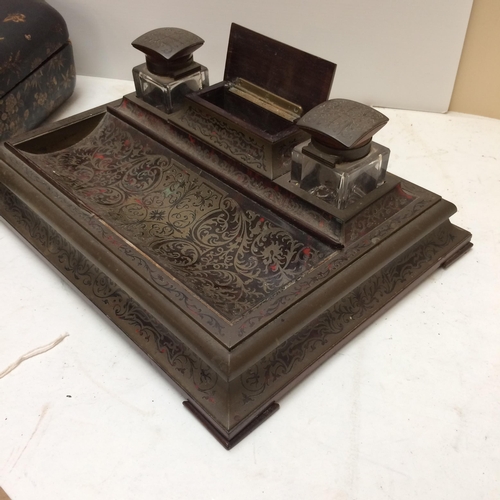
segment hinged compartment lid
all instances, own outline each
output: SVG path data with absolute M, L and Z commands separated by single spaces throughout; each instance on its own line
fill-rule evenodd
M 302 114 L 328 99 L 335 74 L 336 64 L 317 57 L 282 43 L 233 23 L 231 27 L 224 76 L 224 80 L 231 82 L 244 80 L 302 108 Z

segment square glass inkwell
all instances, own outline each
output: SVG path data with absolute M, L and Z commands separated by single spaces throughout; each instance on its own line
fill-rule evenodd
M 298 121 L 298 126 L 310 134 L 311 139 L 295 147 L 292 154 L 291 180 L 303 189 L 339 209 L 344 209 L 383 184 L 387 168 L 390 152 L 388 148 L 372 141 L 372 136 L 388 122 L 388 118 L 373 108 L 354 101 L 343 99 L 333 99 L 317 106 Z
M 203 45 L 204 40 L 192 33 L 178 28 L 160 28 L 151 31 L 137 38 L 132 44 L 137 49 L 146 54 L 146 62 L 133 68 L 133 75 L 137 96 L 165 113 L 171 113 L 179 108 L 185 95 L 208 86 L 208 69 L 193 60 L 193 52 Z

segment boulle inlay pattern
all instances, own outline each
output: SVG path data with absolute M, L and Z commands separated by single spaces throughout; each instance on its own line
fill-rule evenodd
M 439 197 L 405 181 L 386 198 L 373 204 L 374 217 L 365 214 L 352 220 L 355 231 L 349 239 L 354 240 L 345 251 L 334 251 L 317 267 L 289 286 L 284 287 L 236 321 L 228 322 L 181 284 L 166 270 L 147 257 L 135 246 L 130 244 L 125 237 L 121 237 L 99 218 L 91 216 L 91 212 L 81 209 L 81 202 L 74 203 L 44 174 L 45 180 L 29 168 L 23 167 L 22 174 L 58 202 L 62 209 L 86 228 L 100 241 L 106 242 L 109 250 L 122 255 L 129 266 L 176 304 L 183 312 L 187 313 L 228 347 L 233 346 L 294 304 L 370 249 L 376 242 L 392 233 L 398 226 L 413 218 L 420 212 L 437 201 Z M 192 157 L 201 158 L 208 171 L 223 173 L 232 181 L 256 195 L 286 208 L 287 213 L 297 215 L 311 222 L 310 213 L 297 199 L 291 199 L 276 186 L 274 190 L 270 181 L 246 169 L 239 169 L 233 161 L 209 149 L 206 145 L 170 126 L 158 118 L 143 112 L 126 98 L 119 108 L 120 113 L 127 113 L 127 120 L 145 120 L 149 128 L 157 133 L 157 140 L 190 153 Z M 51 142 L 49 133 L 45 142 Z M 42 158 L 35 154 L 34 161 Z M 315 223 L 322 222 L 315 219 Z
M 206 168 L 219 174 L 244 192 L 249 191 L 260 200 L 270 205 L 274 211 L 282 211 L 295 220 L 303 221 L 315 234 L 320 234 L 338 241 L 341 229 L 335 217 L 309 204 L 288 192 L 273 182 L 220 153 L 192 136 L 170 125 L 157 116 L 145 112 L 134 102 L 125 97 L 117 112 L 146 127 L 173 146 L 189 153 L 203 163 Z M 382 199 L 373 204 L 374 211 L 364 210 L 346 224 L 346 243 L 350 253 L 355 245 L 367 246 L 362 237 L 374 231 L 379 238 L 387 236 L 395 227 L 436 202 L 440 197 L 406 181 L 402 181 L 400 188 L 394 190 L 387 200 Z
M 304 369 L 316 351 L 331 348 L 340 341 L 379 307 L 381 302 L 396 294 L 423 268 L 433 262 L 436 255 L 450 248 L 455 236 L 449 231 L 449 224 L 439 227 L 427 236 L 422 241 L 405 252 L 381 271 L 375 274 L 340 300 L 332 307 L 320 315 L 316 320 L 289 339 L 243 374 L 239 379 L 241 394 L 240 404 L 245 406 L 269 395 L 268 391 L 275 385 L 283 384 L 290 375 Z
M 114 117 L 107 115 L 90 136 L 72 147 L 58 152 L 40 155 L 28 154 L 48 176 L 69 191 L 119 232 L 185 284 L 204 301 L 229 321 L 235 320 L 290 284 L 316 266 L 332 252 L 331 248 L 295 229 L 244 197 L 223 186 L 195 167 L 183 162 L 168 150 L 134 130 L 125 126 Z
M 143 348 L 145 344 L 149 346 L 153 358 L 173 379 L 182 382 L 183 388 L 195 397 L 212 404 L 217 395 L 217 386 L 220 381 L 218 375 L 159 322 L 131 298 L 114 282 L 73 247 L 50 226 L 33 212 L 0 183 L 0 210 L 9 222 L 16 223 L 19 231 L 29 242 L 42 251 L 48 260 L 54 265 L 84 293 L 137 343 Z
M 186 394 L 191 409 L 225 446 L 233 446 L 274 410 L 280 397 L 441 265 L 446 264 L 470 247 L 470 234 L 449 223 L 455 207 L 438 196 L 390 174 L 384 187 L 347 211 L 330 210 L 319 202 L 313 206 L 288 184 L 288 173 L 271 182 L 269 172 L 248 166 L 246 144 L 239 144 L 244 126 L 238 125 L 230 132 L 199 122 L 204 132 L 180 124 L 178 112 L 167 116 L 131 95 L 119 103 L 112 103 L 4 144 L 0 149 L 0 213 L 11 225 L 153 360 Z M 266 165 L 271 160 L 281 166 L 289 160 L 282 138 L 267 139 L 262 154 Z M 8 100 L 9 112 L 22 105 L 18 94 Z M 44 90 L 36 89 L 38 104 L 45 103 Z M 24 18 L 15 14 L 6 23 L 24 23 Z M 250 129 L 248 139 L 259 138 Z M 274 150 L 267 147 L 277 139 Z
M 401 211 L 416 200 L 416 196 L 405 190 L 401 184 L 385 196 L 378 200 L 370 206 L 370 210 L 366 210 L 349 221 L 346 225 L 345 236 L 346 244 L 348 245 L 358 240 L 381 225 L 381 221 L 388 220 L 396 215 L 399 223 L 407 213 Z M 414 210 L 422 208 L 423 202 L 421 201 L 414 204 Z
M 233 157 L 261 171 L 266 171 L 265 160 L 265 152 L 264 147 L 248 135 L 228 126 L 225 122 L 215 117 L 202 112 L 192 106 L 190 106 L 183 111 L 179 119 L 182 124 L 188 128 L 196 131 L 210 143 L 214 145 Z

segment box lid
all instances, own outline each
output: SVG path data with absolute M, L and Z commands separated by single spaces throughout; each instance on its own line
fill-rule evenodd
M 237 79 L 243 79 L 291 102 L 300 105 L 304 113 L 328 99 L 333 81 L 336 68 L 336 64 L 304 52 L 233 23 L 231 27 L 224 77 L 225 81 L 233 81 Z
M 0 98 L 8 92 L 37 68 L 47 59 L 67 42 L 69 37 L 65 21 L 55 9 L 42 0 L 1 0 L 0 5 Z

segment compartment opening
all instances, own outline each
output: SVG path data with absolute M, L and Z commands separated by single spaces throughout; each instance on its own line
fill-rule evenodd
M 293 122 L 287 120 L 230 91 L 226 85 L 210 88 L 197 94 L 200 98 L 221 109 L 240 120 L 270 135 L 276 135 L 285 131 L 293 125 Z

